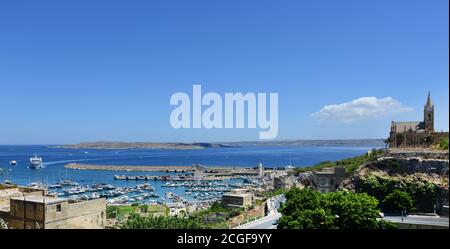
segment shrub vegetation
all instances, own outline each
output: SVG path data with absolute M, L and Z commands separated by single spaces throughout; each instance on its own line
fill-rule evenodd
M 345 191 L 332 192 L 324 194 L 308 189 L 297 189 L 295 188 L 286 193 L 286 202 L 280 209 L 282 216 L 278 225 L 278 229 L 367 229 L 390 228 L 394 227 L 391 223 L 378 219 L 380 216 L 378 206 L 378 200 L 364 193 L 353 193 Z

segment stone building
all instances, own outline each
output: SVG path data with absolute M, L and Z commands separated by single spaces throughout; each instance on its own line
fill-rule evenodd
M 0 191 L 0 218 L 7 224 L 8 228 L 17 229 L 104 229 L 106 221 L 106 202 L 105 198 L 86 201 L 72 201 L 65 199 L 47 195 L 46 189 L 33 189 L 29 188 L 12 186 L 6 187 L 3 185 Z
M 234 189 L 229 192 L 224 194 L 222 198 L 222 204 L 227 207 L 248 207 L 252 205 L 253 203 L 253 194 L 249 192 L 245 189 Z
M 322 193 L 334 192 L 338 189 L 340 184 L 349 176 L 344 167 L 334 167 L 330 168 L 326 168 L 321 171 L 314 171 L 311 176 L 311 180 L 310 184 L 312 188 Z
M 288 175 L 284 175 L 280 176 L 274 177 L 273 181 L 274 183 L 274 189 L 283 189 L 288 190 L 295 186 L 295 183 L 293 177 Z
M 402 148 L 415 147 L 424 148 L 439 143 L 440 139 L 444 137 L 448 137 L 448 132 L 436 132 L 434 129 L 434 106 L 431 100 L 430 93 L 428 93 L 427 101 L 424 107 L 423 117 L 423 121 L 403 122 L 396 122 L 392 121 L 391 126 L 390 135 L 388 139 L 389 147 L 392 148 Z

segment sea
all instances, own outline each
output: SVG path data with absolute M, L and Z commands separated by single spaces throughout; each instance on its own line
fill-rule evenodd
M 271 147 L 261 146 L 226 147 L 187 150 L 167 149 L 75 149 L 59 148 L 55 146 L 41 145 L 16 145 L 12 146 L 0 145 L 0 182 L 8 181 L 20 185 L 27 185 L 33 182 L 40 182 L 48 185 L 57 183 L 61 180 L 66 179 L 77 182 L 81 185 L 89 185 L 97 183 L 111 184 L 120 187 L 132 187 L 137 185 L 135 181 L 114 180 L 114 175 L 154 175 L 169 174 L 164 172 L 138 172 L 116 171 L 80 170 L 68 169 L 63 166 L 69 163 L 81 163 L 98 165 L 175 166 L 189 166 L 195 164 L 201 164 L 207 166 L 256 167 L 260 162 L 265 167 L 283 167 L 289 165 L 300 167 L 310 166 L 320 162 L 338 160 L 363 154 L 377 147 L 371 146 L 278 146 Z M 45 166 L 40 169 L 29 169 L 29 158 L 35 155 L 42 157 Z M 163 186 L 164 182 L 151 181 L 156 193 L 162 196 L 169 190 Z M 184 195 L 186 189 L 176 188 L 169 191 L 189 199 L 189 196 Z M 10 160 L 16 160 L 18 165 L 10 165 Z

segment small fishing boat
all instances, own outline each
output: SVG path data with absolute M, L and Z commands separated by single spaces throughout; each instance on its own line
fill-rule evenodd
M 30 182 L 32 183 L 28 184 L 28 187 L 33 188 L 45 188 L 45 185 L 41 182 L 37 181 L 39 182 Z
M 62 185 L 60 184 L 53 184 L 48 186 L 50 188 L 62 188 Z
M 114 178 L 114 180 L 127 180 L 127 176 L 123 175 L 115 175 Z
M 76 182 L 66 179 L 67 180 L 62 180 L 58 183 L 62 186 L 78 186 L 80 185 Z

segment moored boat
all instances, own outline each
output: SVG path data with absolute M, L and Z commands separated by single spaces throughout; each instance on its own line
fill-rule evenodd
M 114 178 L 116 180 L 127 180 L 127 176 L 123 175 L 115 175 Z

